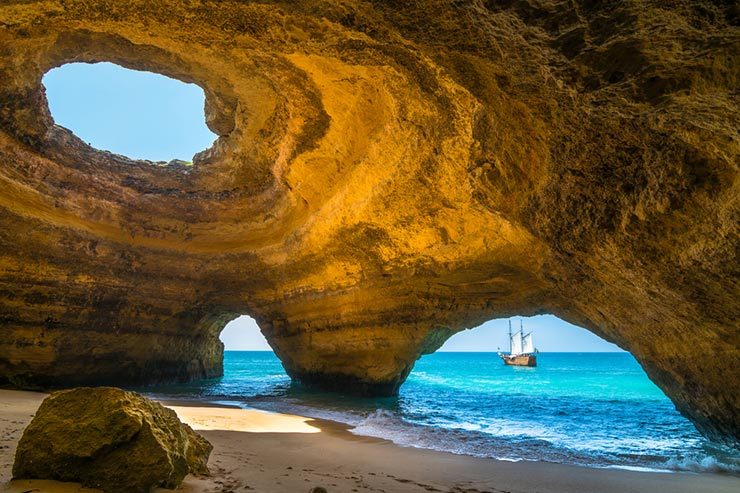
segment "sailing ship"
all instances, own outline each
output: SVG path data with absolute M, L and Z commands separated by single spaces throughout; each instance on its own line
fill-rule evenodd
M 538 351 L 534 346 L 531 330 L 528 334 L 524 334 L 522 321 L 520 319 L 520 330 L 512 334 L 511 322 L 509 319 L 509 330 L 510 350 L 508 354 L 500 352 L 498 354 L 503 361 L 505 365 L 514 366 L 520 366 L 535 367 L 537 364 L 537 357 Z

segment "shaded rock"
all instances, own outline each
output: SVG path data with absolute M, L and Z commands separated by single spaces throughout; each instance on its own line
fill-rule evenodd
M 48 479 L 81 483 L 85 486 L 100 489 L 108 493 L 145 493 L 155 487 L 176 488 L 188 473 L 208 474 L 207 463 L 212 447 L 206 440 L 180 421 L 175 412 L 138 394 L 114 388 L 79 388 L 53 393 L 43 401 L 34 418 L 25 430 L 17 448 L 13 470 L 14 479 Z

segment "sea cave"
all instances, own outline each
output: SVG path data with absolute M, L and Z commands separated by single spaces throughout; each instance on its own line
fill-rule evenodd
M 706 437 L 736 448 L 740 442 L 740 353 L 738 260 L 740 116 L 737 94 L 740 37 L 737 8 L 716 2 L 677 1 L 670 9 L 659 2 L 337 2 L 11 1 L 0 6 L 0 353 L 0 385 L 35 390 L 92 385 L 130 386 L 217 377 L 223 373 L 222 328 L 240 314 L 253 317 L 291 379 L 310 387 L 361 395 L 395 395 L 420 356 L 434 352 L 452 335 L 495 318 L 551 314 L 590 331 L 630 352 L 649 376 Z M 107 62 L 197 85 L 205 95 L 205 123 L 216 139 L 188 162 L 141 160 L 97 149 L 53 120 L 45 94 L 44 75 L 66 64 Z

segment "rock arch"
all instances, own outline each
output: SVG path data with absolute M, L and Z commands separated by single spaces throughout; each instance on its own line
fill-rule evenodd
M 238 313 L 253 315 L 291 375 L 303 382 L 364 392 L 394 392 L 420 354 L 435 350 L 450 334 L 495 317 L 549 313 L 585 327 L 629 350 L 679 407 L 707 435 L 736 445 L 740 430 L 737 254 L 739 110 L 734 92 L 738 62 L 737 16 L 732 7 L 678 0 L 670 10 L 648 1 L 604 5 L 587 2 L 342 2 L 63 2 L 40 1 L 6 2 L 0 8 L 0 320 L 0 381 L 21 386 L 128 383 L 219 375 L 222 351 L 217 332 Z M 220 136 L 212 149 L 196 157 L 192 170 L 157 166 L 96 151 L 51 121 L 40 81 L 45 70 L 70 61 L 109 61 L 199 84 L 207 94 L 207 125 Z

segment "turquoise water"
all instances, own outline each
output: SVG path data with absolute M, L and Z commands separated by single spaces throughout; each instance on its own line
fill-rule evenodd
M 291 383 L 272 352 L 226 351 L 223 378 L 201 382 L 146 389 L 151 393 L 173 397 L 201 398 L 234 402 L 244 406 L 334 420 L 353 425 L 352 433 L 385 438 L 404 445 L 507 460 L 537 460 L 593 466 L 677 470 L 740 472 L 740 456 L 738 452 L 707 442 L 649 379 L 632 356 L 626 353 L 540 353 L 537 368 L 506 367 L 494 353 L 435 353 L 419 360 L 398 396 L 393 398 L 361 398 L 311 391 Z

